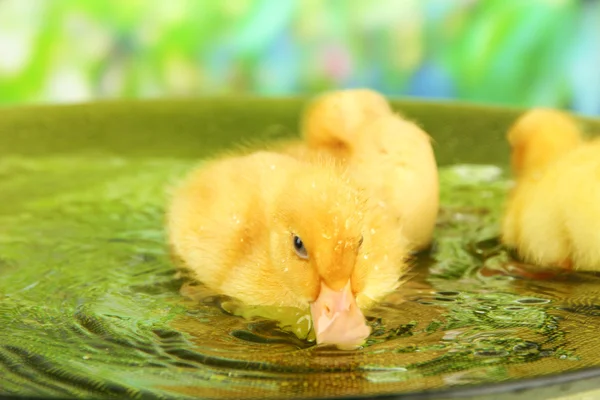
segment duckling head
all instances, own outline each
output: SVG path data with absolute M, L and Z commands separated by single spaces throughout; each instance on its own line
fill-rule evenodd
M 286 190 L 278 194 L 273 204 L 270 223 L 270 248 L 271 264 L 279 276 L 283 289 L 294 294 L 299 306 L 310 305 L 312 319 L 318 343 L 327 343 L 350 348 L 360 345 L 371 334 L 357 300 L 370 287 L 366 281 L 375 277 L 370 271 L 374 266 L 363 262 L 365 223 L 369 218 L 367 205 L 356 188 L 340 177 L 322 170 L 309 168 L 293 176 Z M 390 278 L 397 282 L 398 274 Z M 366 239 L 371 243 L 371 236 Z
M 507 138 L 512 149 L 511 160 L 511 166 L 515 175 L 519 176 L 542 169 L 579 145 L 582 140 L 580 131 L 574 119 L 566 113 L 556 110 L 539 108 L 528 111 L 518 119 L 508 131 Z
M 392 113 L 391 109 L 385 98 L 378 93 L 369 89 L 350 89 L 330 92 L 318 97 L 310 103 L 305 112 L 302 124 L 303 135 L 309 147 L 316 148 L 325 148 L 337 153 L 336 155 L 345 156 L 348 150 L 348 144 L 353 142 L 356 138 L 355 132 L 357 128 L 365 122 L 375 117 Z

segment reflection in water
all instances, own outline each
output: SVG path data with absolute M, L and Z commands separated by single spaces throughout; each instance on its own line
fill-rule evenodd
M 86 157 L 36 160 L 13 158 L 0 160 L 0 371 L 0 393 L 66 396 L 208 396 L 215 398 L 365 394 L 401 392 L 514 379 L 600 365 L 600 300 L 600 280 L 592 274 L 570 274 L 536 270 L 517 261 L 498 244 L 498 217 L 508 184 L 498 168 L 487 166 L 458 166 L 441 170 L 443 204 L 436 241 L 430 252 L 418 255 L 407 283 L 366 314 L 373 333 L 364 347 L 356 351 L 341 351 L 325 346 L 315 346 L 306 310 L 250 308 L 176 277 L 164 245 L 163 224 L 164 187 L 189 168 L 190 163 L 174 160 L 129 160 Z

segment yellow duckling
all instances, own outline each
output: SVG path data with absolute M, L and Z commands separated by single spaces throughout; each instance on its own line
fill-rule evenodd
M 330 343 L 342 348 L 359 346 L 370 333 L 362 311 L 398 286 L 398 280 L 405 273 L 407 249 L 401 237 L 395 234 L 395 224 L 370 203 L 347 175 L 332 162 L 308 163 L 287 155 L 264 152 L 212 161 L 193 172 L 174 194 L 168 216 L 168 231 L 170 244 L 174 253 L 192 273 L 195 278 L 214 290 L 238 299 L 250 305 L 266 305 L 310 308 L 313 323 L 318 343 Z
M 580 132 L 574 120 L 568 114 L 553 110 L 535 109 L 524 114 L 508 132 L 508 140 L 512 147 L 511 164 L 517 181 L 507 202 L 502 229 L 502 239 L 507 246 L 515 248 L 523 259 L 531 264 L 596 271 L 600 269 L 600 140 L 583 142 Z

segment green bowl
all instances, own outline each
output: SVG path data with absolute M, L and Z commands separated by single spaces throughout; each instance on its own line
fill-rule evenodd
M 0 396 L 60 398 L 160 397 L 253 398 L 390 398 L 407 399 L 480 398 L 533 399 L 600 390 L 600 280 L 592 275 L 576 274 L 539 282 L 506 274 L 511 255 L 499 245 L 497 224 L 510 179 L 507 170 L 509 150 L 503 134 L 522 110 L 458 104 L 393 100 L 394 108 L 420 124 L 432 136 L 442 178 L 442 209 L 435 247 L 420 256 L 412 279 L 396 294 L 367 314 L 375 333 L 364 348 L 350 353 L 319 347 L 291 333 L 295 323 L 269 320 L 223 296 L 200 291 L 194 301 L 178 293 L 183 281 L 174 276 L 162 229 L 164 208 L 169 188 L 202 158 L 239 144 L 296 136 L 303 99 L 211 98 L 196 100 L 97 103 L 66 106 L 32 106 L 0 109 Z M 600 131 L 600 120 L 580 119 L 588 132 Z

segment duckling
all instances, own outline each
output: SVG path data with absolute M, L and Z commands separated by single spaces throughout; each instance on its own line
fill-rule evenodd
M 542 171 L 550 164 L 582 143 L 581 133 L 572 117 L 565 113 L 557 110 L 539 108 L 528 111 L 517 120 L 509 130 L 507 134 L 507 139 L 512 149 L 511 158 L 511 165 L 513 173 L 517 177 L 522 175 L 533 174 L 537 171 Z
M 508 140 L 512 147 L 511 164 L 516 181 L 506 205 L 502 225 L 502 240 L 508 247 L 516 249 L 521 258 L 526 262 L 541 266 L 593 271 L 600 271 L 600 139 L 584 142 L 575 120 L 565 113 L 546 109 L 535 109 L 526 113 L 516 121 L 507 134 Z
M 395 115 L 384 97 L 374 91 L 363 89 L 355 89 L 328 93 L 316 99 L 306 110 L 303 122 L 303 134 L 309 148 L 321 151 L 328 149 L 331 154 L 348 166 L 355 180 L 392 216 L 396 218 L 415 252 L 426 248 L 431 242 L 439 208 L 439 182 L 436 161 L 429 136 L 415 124 Z
M 301 125 L 301 131 L 308 147 L 314 149 L 328 150 L 333 156 L 343 159 L 348 158 L 348 146 L 354 139 L 357 128 L 365 122 L 382 115 L 392 114 L 392 110 L 384 97 L 375 91 L 368 89 L 349 89 L 329 92 L 315 98 L 305 109 Z
M 395 289 L 407 268 L 405 261 L 407 247 L 402 237 L 396 234 L 397 226 L 365 197 L 344 171 L 333 162 L 308 163 L 288 155 L 264 151 L 247 155 L 215 160 L 194 171 L 174 193 L 167 218 L 167 230 L 172 251 L 197 280 L 214 290 L 238 299 L 247 304 L 310 309 L 317 342 L 333 344 L 341 348 L 358 347 L 370 334 L 363 311 L 387 293 Z

